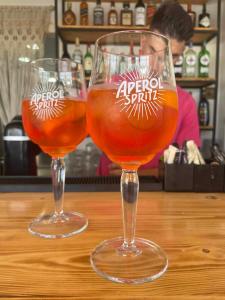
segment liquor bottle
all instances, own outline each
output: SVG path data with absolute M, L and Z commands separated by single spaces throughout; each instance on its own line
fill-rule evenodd
M 213 162 L 217 162 L 219 164 L 224 165 L 225 163 L 225 153 L 221 150 L 219 145 L 217 144 L 213 144 L 211 148 L 212 160 Z
M 135 56 L 134 49 L 134 43 L 132 39 L 130 42 L 129 56 L 128 63 L 128 68 L 130 68 L 130 65 L 133 66 L 136 64 L 138 64 L 139 60 L 139 57 L 137 56 Z
M 196 77 L 197 73 L 197 56 L 196 52 L 193 48 L 192 42 L 190 42 L 189 47 L 185 50 L 184 55 L 184 59 L 183 76 L 186 77 Z
M 199 16 L 199 27 L 206 27 L 204 28 L 210 27 L 211 22 L 210 21 L 210 15 L 211 14 L 207 13 L 206 8 L 206 4 L 203 4 L 203 8 L 202 12 Z
M 113 1 L 111 1 L 111 7 L 108 13 L 108 25 L 118 25 L 118 14 L 115 8 L 115 2 Z
M 90 45 L 87 45 L 87 50 L 84 57 L 84 70 L 85 76 L 90 76 L 91 74 L 93 62 L 93 57 L 91 53 Z
M 80 48 L 80 44 L 79 39 L 80 38 L 76 37 L 75 42 L 75 48 L 72 54 L 72 60 L 77 63 L 82 64 L 83 64 L 83 57 L 82 52 Z
M 119 73 L 122 74 L 126 72 L 127 68 L 127 66 L 124 54 L 122 52 L 121 55 L 119 67 Z
M 178 78 L 182 77 L 183 65 L 183 57 L 184 56 L 180 55 L 174 65 L 174 69 L 175 77 L 180 77 Z
M 209 103 L 205 96 L 204 91 L 202 95 L 202 96 L 199 102 L 198 110 L 199 118 L 199 122 L 200 126 L 208 126 L 209 124 Z
M 146 24 L 146 8 L 144 3 L 143 0 L 138 0 L 135 7 L 135 26 L 145 26 Z
M 76 25 L 76 16 L 74 12 L 72 10 L 72 4 L 71 2 L 67 2 L 67 8 L 63 15 L 63 25 Z
M 124 26 L 132 26 L 133 24 L 133 12 L 130 8 L 130 6 L 129 2 L 124 2 L 123 5 L 123 9 L 121 11 L 121 17 L 120 15 L 121 25 Z
M 88 25 L 88 3 L 86 1 L 82 1 L 80 4 L 80 25 Z
M 67 44 L 65 43 L 63 43 L 63 51 L 62 58 L 66 58 L 70 59 L 71 58 L 69 52 L 68 54 Z
M 196 14 L 193 10 L 192 12 L 192 7 L 190 6 L 192 6 L 191 2 L 188 2 L 187 7 L 187 12 L 188 14 L 191 18 L 193 26 L 195 26 L 196 22 Z
M 103 54 L 100 59 L 99 73 L 100 75 L 99 74 L 100 77 L 104 76 L 104 54 Z M 102 50 L 102 53 L 106 52 L 106 50 L 104 47 Z
M 198 59 L 199 73 L 199 77 L 207 77 L 209 76 L 209 72 L 210 56 L 210 52 L 206 49 L 206 45 L 204 42 L 201 51 L 199 53 Z
M 183 148 L 182 149 L 178 149 L 176 152 L 174 160 L 174 164 L 188 164 L 187 155 L 187 154 Z
M 96 0 L 96 5 L 93 12 L 93 19 L 94 17 L 93 24 L 96 25 L 104 25 L 104 12 L 103 8 L 101 4 L 101 0 Z
M 157 8 L 156 4 L 156 0 L 148 0 L 146 10 L 146 21 L 147 25 L 150 25 L 153 17 L 155 13 Z

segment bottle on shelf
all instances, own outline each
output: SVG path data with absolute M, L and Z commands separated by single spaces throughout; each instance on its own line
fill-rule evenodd
M 121 53 L 121 55 L 119 67 L 119 73 L 122 74 L 126 72 L 127 68 L 127 66 L 125 58 L 124 53 Z
M 155 13 L 157 8 L 156 4 L 156 0 L 148 0 L 146 10 L 146 24 L 149 25 L 150 25 L 153 17 Z
M 118 25 L 118 14 L 115 8 L 115 2 L 113 1 L 111 1 L 111 7 L 108 13 L 108 25 L 112 25 L 113 26 Z
M 82 64 L 83 64 L 83 57 L 82 52 L 80 48 L 80 42 L 78 37 L 76 37 L 75 42 L 75 48 L 72 54 L 72 60 L 77 63 Z
M 104 54 L 103 54 L 100 59 L 100 63 L 99 70 L 100 77 L 103 76 L 104 72 Z M 104 47 L 102 50 L 102 53 L 106 52 L 106 50 Z
M 210 56 L 210 52 L 206 49 L 206 44 L 204 41 L 201 51 L 199 52 L 198 59 L 199 73 L 199 77 L 208 77 L 209 75 Z
M 194 51 L 192 42 L 190 42 L 189 47 L 185 50 L 184 55 L 183 72 L 183 76 L 186 77 L 196 77 L 197 75 L 197 54 L 195 50 Z
M 62 58 L 66 58 L 70 59 L 71 58 L 67 48 L 67 43 L 63 43 L 63 51 Z
M 210 19 L 210 15 L 211 14 L 207 13 L 206 9 L 206 5 L 204 2 L 203 7 L 203 9 L 201 14 L 199 16 L 199 27 L 203 27 L 207 28 L 210 27 L 211 23 Z
M 91 49 L 89 43 L 87 46 L 87 50 L 84 57 L 84 72 L 86 77 L 89 77 L 91 74 L 93 63 L 93 57 L 91 53 Z
M 182 148 L 178 147 L 180 146 L 178 145 L 175 156 L 174 160 L 174 164 L 188 164 L 187 152 L 186 148 L 187 150 L 186 144 L 184 144 Z
M 123 10 L 122 8 L 120 18 L 121 22 L 120 22 L 122 26 L 132 26 L 133 24 L 133 12 L 130 8 L 130 6 L 129 2 L 124 2 L 123 5 Z
M 104 12 L 103 8 L 101 4 L 101 0 L 96 0 L 96 5 L 93 12 L 93 24 L 96 25 L 104 25 Z
M 200 126 L 208 126 L 209 124 L 209 103 L 206 97 L 205 96 L 205 92 L 203 91 L 202 95 L 199 102 L 198 108 L 199 122 Z
M 80 4 L 80 25 L 84 25 L 82 26 L 88 25 L 88 3 L 86 1 L 82 1 Z
M 212 158 L 212 162 L 216 162 L 217 164 L 224 165 L 225 163 L 225 155 L 224 151 L 221 150 L 219 144 L 216 143 L 212 145 L 211 150 Z
M 183 55 L 180 55 L 174 65 L 174 69 L 175 77 L 179 77 L 178 78 L 182 77 L 183 65 Z
M 135 65 L 139 66 L 142 62 L 143 64 L 142 58 L 144 58 L 144 57 L 135 55 L 134 41 L 132 40 L 130 41 L 129 54 L 129 58 L 127 60 L 127 67 L 128 69 L 133 68 L 134 64 Z M 139 49 L 139 55 L 141 55 L 141 51 Z
M 68 25 L 68 26 L 72 25 L 76 25 L 76 16 L 74 12 L 72 10 L 72 3 L 70 2 L 66 2 L 66 10 L 63 15 L 63 25 Z
M 197 25 L 196 24 L 196 11 L 195 13 L 192 9 L 192 5 L 191 2 L 188 2 L 187 5 L 187 12 L 188 14 L 191 18 L 193 26 Z
M 146 8 L 143 0 L 138 0 L 135 6 L 135 26 L 145 26 L 146 24 Z

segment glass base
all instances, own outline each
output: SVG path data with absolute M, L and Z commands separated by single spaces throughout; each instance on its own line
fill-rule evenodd
M 85 216 L 79 213 L 75 212 L 66 212 L 68 213 L 45 215 L 38 218 L 34 219 L 32 223 L 30 224 L 28 229 L 31 234 L 44 238 L 63 238 L 68 237 L 81 232 L 87 227 L 88 221 Z
M 144 239 L 138 238 L 135 239 L 135 246 L 129 249 L 123 246 L 123 237 L 119 237 L 110 240 L 106 240 L 96 247 L 91 255 L 91 264 L 94 270 L 100 275 L 105 278 L 119 283 L 136 284 L 152 281 L 161 276 L 166 270 L 168 266 L 168 260 L 163 250 L 156 244 L 150 241 Z

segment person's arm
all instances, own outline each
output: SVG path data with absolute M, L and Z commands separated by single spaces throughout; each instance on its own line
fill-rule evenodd
M 178 88 L 178 93 L 180 109 L 179 108 L 180 119 L 180 123 L 175 138 L 175 142 L 182 146 L 185 141 L 189 140 L 193 140 L 198 147 L 200 147 L 201 143 L 199 125 L 196 103 L 191 94 L 188 93 L 180 88 Z
M 100 157 L 99 162 L 98 169 L 97 167 L 96 174 L 99 176 L 105 176 L 110 175 L 109 171 L 109 167 L 112 162 L 109 160 L 107 156 L 103 153 Z

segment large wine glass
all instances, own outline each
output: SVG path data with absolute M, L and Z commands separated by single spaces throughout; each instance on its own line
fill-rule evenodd
M 88 130 L 97 146 L 101 148 L 112 161 L 120 165 L 122 169 L 121 184 L 123 227 L 123 237 L 118 237 L 103 242 L 97 246 L 91 255 L 91 263 L 95 271 L 104 277 L 116 282 L 129 283 L 140 283 L 156 279 L 164 273 L 169 262 L 163 250 L 154 242 L 141 238 L 135 237 L 136 212 L 139 188 L 139 183 L 137 171 L 141 165 L 151 160 L 155 154 L 168 145 L 175 131 L 178 117 L 178 105 L 172 59 L 169 41 L 166 37 L 147 31 L 122 31 L 103 36 L 96 41 L 95 47 L 94 66 L 91 77 L 87 103 L 87 122 Z
M 29 230 L 32 234 L 47 238 L 60 238 L 67 237 L 82 231 L 87 227 L 88 222 L 85 216 L 80 213 L 63 211 L 63 202 L 65 179 L 65 171 L 64 156 L 75 149 L 78 144 L 86 137 L 86 86 L 82 66 L 66 59 L 51 59 L 46 58 L 33 61 L 30 65 L 29 75 L 27 81 L 26 95 L 22 102 L 22 115 L 23 123 L 26 133 L 34 143 L 38 144 L 43 151 L 52 157 L 51 169 L 53 190 L 55 206 L 55 211 L 51 214 L 45 214 L 33 220 L 29 226 Z

